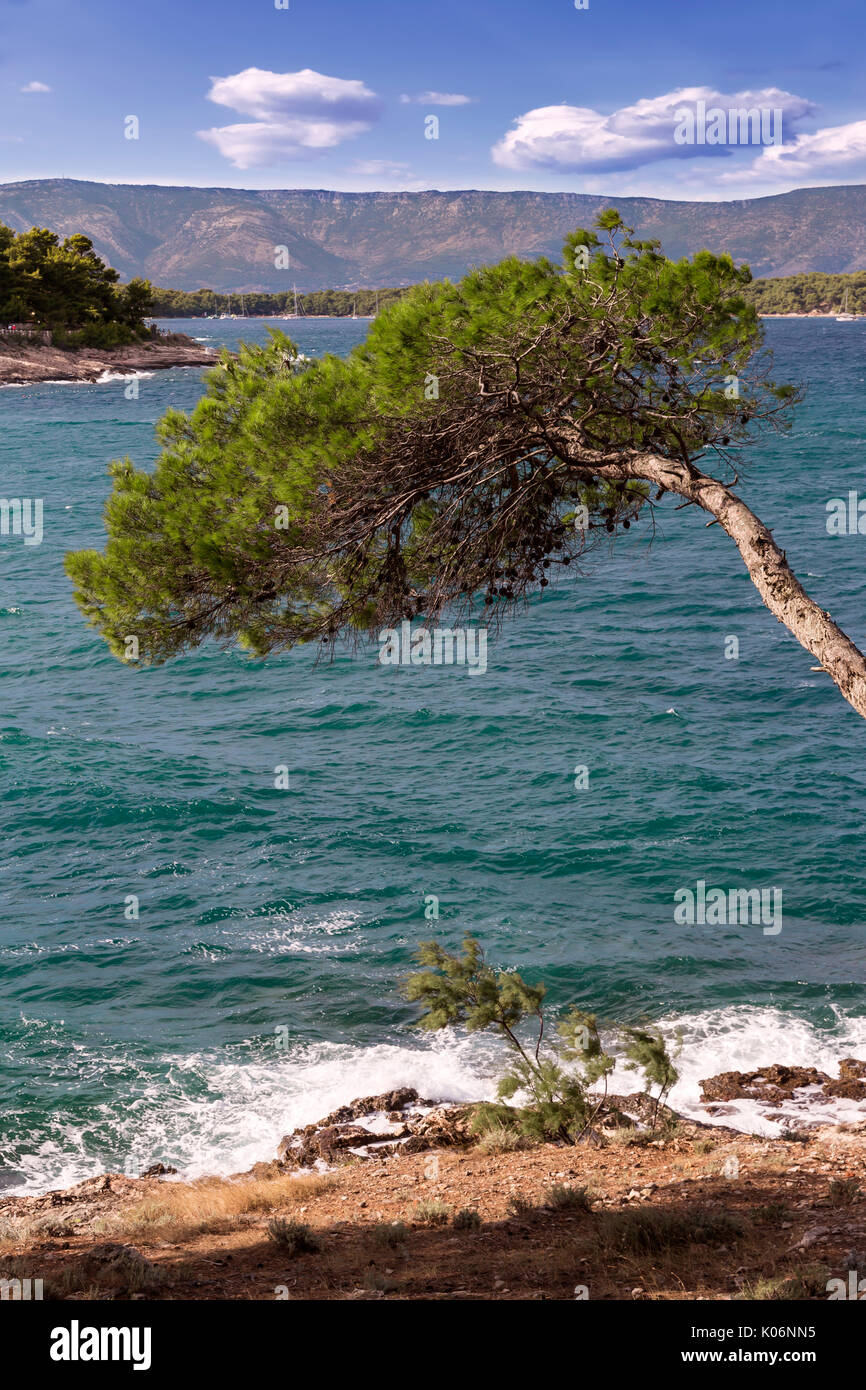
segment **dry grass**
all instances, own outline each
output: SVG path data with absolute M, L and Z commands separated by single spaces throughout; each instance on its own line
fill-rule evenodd
M 0 1253 L 13 1249 L 21 1245 L 38 1245 L 52 1239 L 72 1237 L 76 1231 L 76 1224 L 51 1213 L 29 1219 L 9 1220 L 0 1221 Z
M 768 1203 L 758 1205 L 752 1209 L 751 1215 L 754 1222 L 778 1227 L 782 1221 L 790 1218 L 790 1206 L 783 1200 L 775 1200 Z
M 395 1249 L 405 1242 L 409 1234 L 409 1228 L 404 1222 L 380 1222 L 373 1226 L 370 1233 L 373 1245 L 381 1249 Z
M 305 1253 L 315 1253 L 321 1249 L 321 1241 L 312 1231 L 309 1224 L 281 1217 L 272 1217 L 267 1226 L 269 1239 L 285 1254 L 290 1257 Z
M 847 1177 L 849 1178 L 834 1179 L 829 1183 L 828 1196 L 831 1206 L 840 1207 L 853 1204 L 861 1195 L 860 1183 L 856 1177 Z
M 415 1203 L 410 1212 L 410 1218 L 414 1223 L 425 1226 L 434 1227 L 447 1224 L 451 1218 L 452 1208 L 439 1200 L 425 1199 Z
M 71 1298 L 100 1299 L 151 1291 L 163 1283 L 165 1275 L 162 1269 L 147 1259 L 134 1247 L 112 1244 L 97 1246 L 46 1274 L 42 1260 L 37 1255 L 5 1261 L 0 1274 L 4 1278 L 44 1278 L 44 1295 L 48 1300 Z
M 482 1223 L 479 1212 L 473 1208 L 463 1208 L 455 1213 L 452 1221 L 453 1229 L 462 1231 L 477 1230 L 481 1229 Z
M 516 1130 L 500 1124 L 496 1124 L 485 1130 L 482 1134 L 477 1146 L 477 1153 L 489 1155 L 527 1150 L 533 1147 L 531 1140 Z
M 568 1184 L 558 1183 L 548 1188 L 543 1195 L 543 1205 L 557 1211 L 566 1210 L 590 1212 L 593 1204 L 593 1194 L 585 1187 L 578 1187 Z
M 276 1177 L 251 1180 L 203 1179 L 193 1183 L 165 1183 L 159 1197 L 126 1209 L 105 1219 L 102 1229 L 113 1234 L 181 1240 L 197 1234 L 230 1230 L 248 1217 L 296 1207 L 321 1194 L 333 1185 L 333 1178 L 322 1176 L 297 1178 L 281 1175 Z
M 830 1270 L 824 1265 L 814 1263 L 804 1266 L 798 1266 L 772 1277 L 763 1277 L 747 1285 L 734 1297 L 739 1300 L 752 1301 L 800 1301 L 818 1298 L 826 1298 Z
M 694 1243 L 719 1244 L 735 1240 L 743 1234 L 742 1223 L 727 1211 L 696 1208 L 684 1210 L 656 1206 L 626 1209 L 601 1213 L 597 1227 L 599 1241 L 612 1249 L 640 1254 L 651 1254 L 678 1246 Z
M 651 1141 L 659 1139 L 660 1135 L 655 1132 L 623 1126 L 610 1129 L 603 1132 L 604 1147 L 617 1149 L 621 1148 L 630 1149 L 641 1148 Z

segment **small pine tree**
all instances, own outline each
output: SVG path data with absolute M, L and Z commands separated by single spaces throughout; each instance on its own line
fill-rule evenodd
M 678 1073 L 671 1059 L 664 1039 L 659 1031 L 631 1027 L 624 1030 L 626 1063 L 626 1069 L 643 1071 L 649 1094 L 654 1084 L 660 1088 L 654 1099 L 652 1127 L 655 1128 L 659 1107 L 678 1078 Z
M 557 1139 L 575 1142 L 591 1128 L 606 1099 L 608 1078 L 616 1060 L 603 1050 L 595 1016 L 573 1006 L 560 1019 L 553 1033 L 546 1036 L 543 1003 L 546 991 L 543 984 L 528 985 L 517 972 L 494 970 L 486 961 L 479 940 L 467 934 L 461 954 L 451 953 L 434 940 L 421 943 L 417 956 L 424 969 L 409 976 L 405 983 L 406 998 L 423 1006 L 419 1025 L 431 1031 L 462 1024 L 469 1032 L 491 1030 L 500 1034 L 509 1048 L 512 1062 L 498 1084 L 499 1103 L 486 1103 L 476 1108 L 475 1125 L 480 1130 L 517 1127 L 534 1140 Z M 627 1031 L 626 1053 L 631 1065 L 642 1065 L 648 1082 L 662 1086 L 655 1108 L 677 1077 L 660 1035 L 633 1029 Z M 523 1043 L 518 1031 L 531 1020 L 536 1033 L 534 1042 Z M 528 1096 L 531 1104 L 519 1108 L 505 1103 L 519 1094 Z M 588 1091 L 601 1080 L 604 1084 L 600 1100 Z

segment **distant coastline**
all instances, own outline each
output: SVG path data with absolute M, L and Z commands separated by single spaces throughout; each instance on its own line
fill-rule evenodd
M 273 321 L 302 322 L 308 320 L 322 320 L 347 321 L 360 320 L 371 321 L 377 316 L 373 314 L 311 314 L 287 315 L 276 313 L 212 316 L 208 315 L 160 314 L 153 315 L 155 319 L 161 321 L 175 320 L 201 322 L 219 321 L 226 318 L 238 321 Z
M 296 315 L 283 313 L 278 310 L 263 313 L 247 312 L 240 314 L 198 314 L 175 311 L 169 312 L 157 306 L 149 318 L 158 321 L 176 320 L 202 322 L 229 320 L 252 320 L 261 321 L 265 320 L 297 322 L 310 319 L 319 320 L 373 320 L 377 313 L 321 313 L 303 312 Z
M 767 312 L 759 313 L 759 318 L 776 319 L 825 319 L 836 320 L 839 311 L 813 311 L 804 312 L 793 312 L 775 313 Z M 859 318 L 864 316 L 857 315 L 855 319 Z

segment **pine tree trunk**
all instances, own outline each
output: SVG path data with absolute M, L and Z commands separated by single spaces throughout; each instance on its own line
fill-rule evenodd
M 767 607 L 818 661 L 859 715 L 866 717 L 866 658 L 826 612 L 810 598 L 790 568 L 784 551 L 775 543 L 771 532 L 730 488 L 693 468 L 691 472 L 681 463 L 653 455 L 640 455 L 624 462 L 597 467 L 596 475 L 609 480 L 634 478 L 652 482 L 692 502 L 711 514 L 736 543 L 750 576 Z

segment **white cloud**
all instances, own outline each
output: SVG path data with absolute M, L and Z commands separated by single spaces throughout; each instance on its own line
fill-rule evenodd
M 379 159 L 355 160 L 347 171 L 350 176 L 358 176 L 365 186 L 364 191 L 418 191 L 429 186 L 413 173 L 410 165 L 402 162 Z
M 378 114 L 381 107 L 380 99 L 359 80 L 349 80 L 327 76 L 308 69 L 292 73 L 277 73 L 256 68 L 249 68 L 227 78 L 213 78 L 208 100 L 230 107 L 242 114 L 265 120 L 289 116 L 330 117 L 351 119 L 370 118 Z
M 364 160 L 356 160 L 350 167 L 352 172 L 356 172 L 365 175 L 394 177 L 407 174 L 411 172 L 409 165 L 402 162 L 379 159 L 368 159 Z
M 835 127 L 828 127 L 811 134 L 800 134 L 790 145 L 766 146 L 747 170 L 740 170 L 737 176 L 740 181 L 747 179 L 765 182 L 780 181 L 790 185 L 801 185 L 812 182 L 866 181 L 866 119 Z M 732 176 L 725 175 L 721 182 L 726 182 Z
M 213 145 L 219 152 L 239 169 L 309 158 L 323 150 L 335 147 L 351 136 L 363 133 L 370 128 L 363 122 L 345 122 L 339 123 L 297 120 L 279 123 L 247 122 L 198 132 L 199 137 Z
M 432 106 L 456 107 L 473 103 L 476 99 L 467 95 L 452 93 L 442 93 L 434 91 L 428 91 L 415 96 L 404 94 L 399 98 L 402 105 L 411 103 Z
M 34 80 L 21 87 L 20 90 L 23 93 L 47 93 L 52 91 L 50 86 L 39 81 Z
M 816 107 L 806 99 L 775 88 L 725 94 L 708 87 L 689 87 L 637 102 L 607 115 L 589 107 L 577 107 L 566 104 L 537 108 L 517 118 L 513 127 L 491 150 L 494 162 L 506 168 L 547 170 L 560 173 L 622 171 L 664 160 L 731 156 L 734 146 L 679 144 L 674 139 L 679 110 L 694 109 L 701 99 L 708 109 L 765 108 L 782 111 L 782 129 L 787 140 L 793 123 L 813 113 Z
M 249 68 L 225 78 L 212 78 L 208 99 L 256 120 L 197 132 L 200 138 L 213 145 L 239 169 L 305 158 L 367 131 L 381 112 L 381 101 L 363 82 L 332 77 L 307 69 L 292 73 L 277 73 L 257 68 Z

